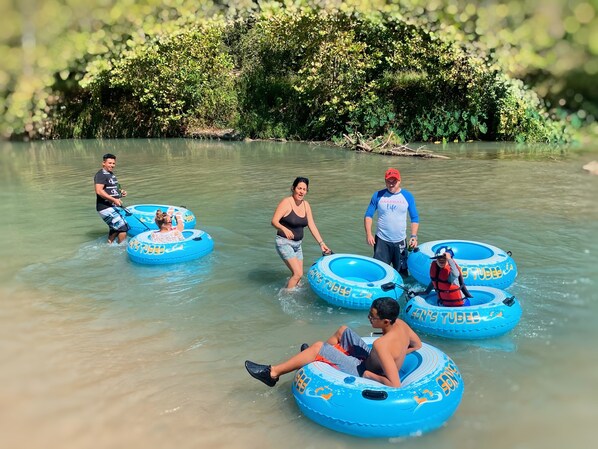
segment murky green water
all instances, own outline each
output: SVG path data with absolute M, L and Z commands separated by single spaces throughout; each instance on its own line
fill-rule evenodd
M 383 187 L 383 171 L 391 165 L 401 169 L 404 187 L 414 193 L 421 216 L 420 241 L 455 238 L 483 241 L 513 252 L 520 274 L 510 291 L 520 299 L 524 312 L 519 326 L 507 336 L 481 342 L 451 341 L 429 337 L 423 339 L 447 352 L 460 367 L 466 391 L 458 411 L 445 428 L 412 440 L 368 440 L 367 447 L 442 448 L 584 448 L 594 444 L 598 394 L 595 386 L 598 297 L 598 177 L 586 174 L 580 166 L 598 157 L 596 150 L 574 155 L 554 151 L 549 158 L 505 144 L 449 146 L 450 160 L 399 159 L 299 144 L 261 143 L 208 143 L 186 140 L 126 140 L 0 144 L 0 193 L 4 206 L 0 269 L 0 357 L 0 448 L 130 448 L 134 447 L 191 448 L 362 448 L 365 441 L 329 431 L 301 416 L 290 391 L 291 375 L 271 390 L 247 376 L 242 361 L 276 362 L 296 352 L 300 343 L 324 338 L 344 322 L 366 335 L 370 331 L 365 312 L 334 309 L 315 296 L 307 285 L 295 293 L 279 293 L 288 275 L 273 246 L 274 231 L 269 223 L 275 207 L 297 175 L 310 177 L 309 198 L 321 233 L 333 251 L 371 255 L 364 236 L 362 217 L 372 192 Z M 198 225 L 215 239 L 215 252 L 197 261 L 170 267 L 136 266 L 128 261 L 124 247 L 105 245 L 105 226 L 95 212 L 92 176 L 99 169 L 102 154 L 109 151 L 118 154 L 117 176 L 128 193 L 127 204 L 154 203 L 185 205 L 198 216 Z M 304 245 L 306 267 L 318 257 L 318 246 L 309 237 Z

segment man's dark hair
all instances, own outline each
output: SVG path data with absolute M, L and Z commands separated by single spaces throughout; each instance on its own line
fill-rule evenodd
M 116 160 L 116 156 L 115 155 L 110 153 L 107 153 L 103 155 L 103 161 L 106 161 L 108 159 L 112 159 Z
M 398 302 L 394 299 L 389 297 L 383 297 L 375 299 L 372 303 L 370 307 L 376 309 L 379 319 L 389 319 L 392 325 L 395 322 L 398 316 L 400 311 L 400 307 Z

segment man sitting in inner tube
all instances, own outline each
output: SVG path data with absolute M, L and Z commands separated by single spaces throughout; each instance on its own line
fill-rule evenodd
M 467 299 L 472 297 L 464 283 L 463 276 L 460 268 L 453 258 L 455 254 L 450 247 L 442 246 L 436 251 L 435 256 L 430 259 L 434 259 L 430 266 L 430 275 L 431 281 L 425 291 L 420 293 L 426 294 L 430 293 L 432 289 L 436 290 L 438 297 L 438 305 L 448 307 L 454 307 L 469 306 L 471 302 Z
M 271 387 L 275 386 L 281 375 L 289 373 L 315 361 L 324 362 L 347 374 L 370 379 L 392 387 L 401 387 L 401 382 L 398 374 L 406 355 L 421 348 L 422 342 L 415 332 L 405 322 L 398 318 L 400 308 L 397 301 L 389 297 L 383 297 L 373 300 L 368 316 L 371 326 L 382 331 L 382 336 L 375 340 L 371 348 L 356 332 L 346 326 L 341 326 L 326 342 L 318 341 L 311 345 L 304 343 L 300 352 L 289 359 L 277 365 L 265 365 L 246 360 L 245 366 L 249 374 L 256 379 Z

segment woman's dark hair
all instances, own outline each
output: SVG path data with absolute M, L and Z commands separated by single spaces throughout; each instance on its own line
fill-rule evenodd
M 371 308 L 376 309 L 379 319 L 389 319 L 392 325 L 395 322 L 398 316 L 400 311 L 400 307 L 398 302 L 392 298 L 388 297 L 383 297 L 375 299 L 372 303 Z
M 309 187 L 309 179 L 305 177 L 297 177 L 292 184 L 293 190 L 297 187 L 298 184 L 302 182 L 305 183 L 307 188 Z

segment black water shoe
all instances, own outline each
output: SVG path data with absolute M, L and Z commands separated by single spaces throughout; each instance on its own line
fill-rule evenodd
M 303 343 L 300 348 L 301 353 L 302 352 L 308 348 L 309 346 L 309 344 L 305 343 Z
M 271 377 L 271 365 L 265 365 L 257 364 L 246 359 L 245 364 L 246 369 L 251 376 L 258 380 L 259 380 L 270 387 L 274 387 L 278 380 L 278 378 L 275 379 Z

